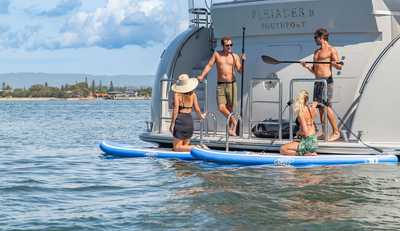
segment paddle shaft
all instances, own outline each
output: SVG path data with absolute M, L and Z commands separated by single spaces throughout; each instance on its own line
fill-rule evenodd
M 311 64 L 331 64 L 331 62 L 321 61 L 307 61 L 303 63 Z M 302 63 L 301 61 L 276 61 L 279 63 Z M 342 62 L 337 62 L 335 63 L 343 65 L 345 63 L 341 61 Z
M 244 70 L 245 72 L 244 65 L 244 61 L 242 57 L 241 59 L 241 88 L 240 107 L 240 115 L 242 119 L 243 117 L 243 97 L 244 79 Z M 242 56 L 245 54 L 245 35 L 246 27 L 242 27 Z M 240 123 L 241 126 L 240 133 L 241 138 L 243 135 L 243 131 L 242 127 L 243 123 Z

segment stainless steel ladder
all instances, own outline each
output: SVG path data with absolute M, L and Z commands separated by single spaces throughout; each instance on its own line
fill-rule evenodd
M 250 140 L 253 136 L 252 135 L 252 126 L 255 124 L 278 124 L 279 126 L 279 134 L 278 136 L 279 140 L 282 140 L 282 89 L 282 85 L 280 80 L 276 78 L 266 77 L 268 78 L 255 78 L 251 79 L 250 83 L 249 92 L 249 116 L 248 133 L 249 133 L 248 137 Z M 267 81 L 272 84 L 276 82 L 279 88 L 278 90 L 279 92 L 278 101 L 270 100 L 254 100 L 253 89 L 254 84 L 255 82 L 258 82 L 263 81 L 263 82 Z M 253 120 L 253 104 L 257 104 L 255 103 L 276 104 L 277 104 L 278 116 L 278 122 Z

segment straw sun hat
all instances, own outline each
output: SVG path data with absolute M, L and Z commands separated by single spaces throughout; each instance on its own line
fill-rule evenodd
M 186 74 L 181 74 L 175 84 L 172 85 L 172 91 L 179 93 L 187 93 L 193 91 L 198 85 L 198 80 L 195 78 L 191 78 Z

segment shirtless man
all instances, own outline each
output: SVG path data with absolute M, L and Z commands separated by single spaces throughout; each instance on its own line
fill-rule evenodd
M 243 54 L 240 56 L 232 52 L 232 47 L 233 45 L 231 37 L 223 37 L 221 40 L 221 45 L 223 46 L 223 50 L 214 52 L 208 63 L 205 67 L 200 76 L 197 77 L 199 81 L 203 81 L 216 62 L 217 70 L 217 79 L 218 83 L 217 88 L 217 100 L 219 111 L 226 117 L 235 110 L 237 101 L 236 97 L 237 91 L 236 80 L 234 74 L 235 68 L 238 72 L 242 71 L 241 59 L 245 60 L 245 55 Z M 237 122 L 235 118 L 231 117 L 229 124 L 229 135 L 236 136 L 236 130 Z
M 328 141 L 337 141 L 340 137 L 340 132 L 338 128 L 335 116 L 332 110 L 333 87 L 332 66 L 338 70 L 342 70 L 342 65 L 338 63 L 339 61 L 338 54 L 337 50 L 330 45 L 328 41 L 329 36 L 329 32 L 323 28 L 319 28 L 314 34 L 314 39 L 316 44 L 321 47 L 314 52 L 314 61 L 327 61 L 331 64 L 315 64 L 310 66 L 303 62 L 300 64 L 307 69 L 315 75 L 316 79 L 326 79 L 327 83 L 327 97 L 328 95 L 327 103 L 327 107 L 319 107 L 320 118 L 324 128 L 324 119 L 323 117 L 325 108 L 327 108 L 327 114 L 328 120 L 331 126 L 333 131 L 331 135 L 328 139 Z M 321 82 L 316 82 L 314 85 L 314 100 L 323 105 L 324 84 Z

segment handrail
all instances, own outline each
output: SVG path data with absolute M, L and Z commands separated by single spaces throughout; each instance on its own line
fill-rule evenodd
M 317 82 L 321 82 L 324 84 L 323 99 L 326 103 L 327 101 L 328 95 L 327 97 L 328 91 L 327 87 L 328 85 L 326 79 L 292 79 L 290 82 L 289 102 L 293 102 L 293 87 L 294 83 L 299 82 L 307 83 L 308 82 L 316 83 Z M 290 110 L 289 114 L 290 140 L 293 140 L 293 104 L 290 104 L 289 110 Z M 329 140 L 328 139 L 327 132 L 328 132 L 327 119 L 327 110 L 324 110 L 324 124 L 323 124 L 325 136 L 324 137 L 325 141 Z
M 251 139 L 252 137 L 252 125 L 256 123 L 267 124 L 278 124 L 279 126 L 279 140 L 282 140 L 282 120 L 283 115 L 282 112 L 282 85 L 280 79 L 267 77 L 268 78 L 255 78 L 251 79 L 250 83 L 249 92 L 249 121 L 248 130 L 249 134 L 248 138 Z M 255 81 L 273 81 L 278 83 L 279 87 L 279 101 L 268 100 L 253 100 L 253 86 Z M 252 108 L 254 103 L 263 103 L 274 104 L 278 104 L 278 108 L 279 112 L 278 111 L 279 119 L 278 117 L 279 122 L 278 123 L 252 120 L 253 111 Z
M 205 127 L 206 127 L 206 133 L 207 137 L 209 135 L 208 124 L 208 120 L 209 116 L 213 121 L 214 135 L 215 137 L 217 134 L 217 118 L 215 114 L 216 113 L 211 112 L 207 112 L 206 114 L 206 118 L 202 120 L 200 126 L 201 126 L 200 133 L 200 143 L 203 144 L 204 128 Z M 203 126 L 205 125 L 203 124 L 207 124 L 207 126 Z
M 355 111 L 367 85 L 369 81 L 375 72 L 376 69 L 379 64 L 390 50 L 400 39 L 400 35 L 399 35 L 393 39 L 382 51 L 374 61 L 370 68 L 369 69 L 362 82 L 360 88 L 358 92 L 358 95 L 350 106 L 344 114 L 341 123 L 344 124 L 354 112 Z
M 393 39 L 384 49 L 375 60 L 365 77 L 360 88 L 359 93 L 361 95 L 363 94 L 365 87 L 369 81 L 374 72 L 375 72 L 376 68 L 378 65 L 382 60 L 390 49 L 400 40 L 400 35 L 399 35 Z
M 227 119 L 226 128 L 226 151 L 229 151 L 229 122 L 232 117 L 237 119 L 237 122 L 242 122 L 242 119 L 239 113 L 231 112 L 233 113 L 230 113 Z
M 168 85 L 169 83 L 173 82 L 173 80 L 168 78 L 165 74 L 160 80 L 160 114 L 159 116 L 160 120 L 159 129 L 159 133 L 161 133 L 162 132 L 163 122 L 164 119 L 171 119 L 171 117 L 164 117 L 163 114 L 164 114 L 163 109 L 163 103 L 166 102 L 168 103 L 168 110 L 169 108 L 169 93 L 170 93 Z M 164 85 L 166 85 L 166 89 L 164 91 Z M 165 83 L 167 84 L 164 84 Z

